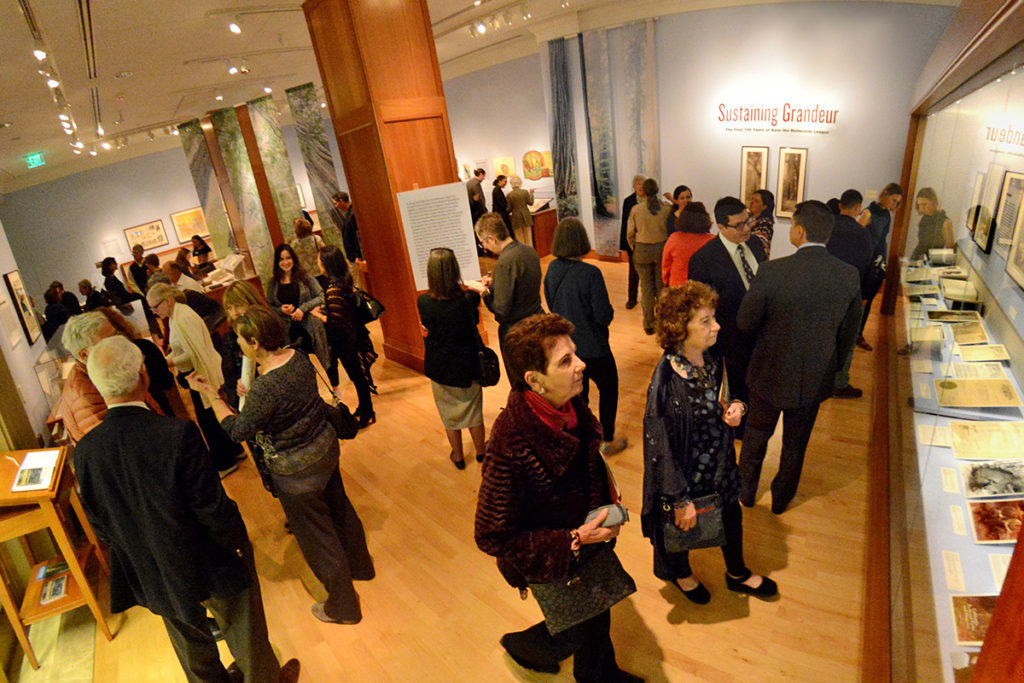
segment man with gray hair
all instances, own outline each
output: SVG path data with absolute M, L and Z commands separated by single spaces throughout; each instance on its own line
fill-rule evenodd
M 97 343 L 88 355 L 88 375 L 110 408 L 106 419 L 81 440 L 74 455 L 83 506 L 94 528 L 110 548 L 110 611 L 121 612 L 140 604 L 163 618 L 171 643 L 189 681 L 240 681 L 266 683 L 297 680 L 300 665 L 294 658 L 281 668 L 270 644 L 252 548 L 236 504 L 225 494 L 196 424 L 151 413 L 145 402 L 149 382 L 141 352 L 130 340 L 115 336 Z M 210 608 L 236 661 L 237 671 L 224 668 L 205 613 Z
M 63 345 L 73 357 L 75 361 L 64 383 L 60 401 L 54 412 L 62 421 L 69 437 L 73 443 L 77 443 L 91 430 L 103 421 L 107 409 L 102 397 L 87 375 L 85 364 L 91 347 L 100 340 L 114 335 L 115 331 L 105 316 L 100 311 L 91 311 L 70 318 L 65 325 L 61 340 Z

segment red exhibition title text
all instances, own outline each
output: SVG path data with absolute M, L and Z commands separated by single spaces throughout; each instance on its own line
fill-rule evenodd
M 777 106 L 727 106 L 724 102 L 718 105 L 718 121 L 734 123 L 760 123 L 778 127 L 780 121 L 784 123 L 803 123 L 836 124 L 838 116 L 838 109 L 829 109 L 817 104 L 812 107 L 797 106 L 787 102 L 782 105 L 781 109 Z

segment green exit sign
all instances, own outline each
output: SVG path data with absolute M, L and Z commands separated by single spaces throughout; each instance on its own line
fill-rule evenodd
M 29 169 L 39 167 L 45 165 L 45 161 L 42 153 L 34 153 L 36 154 L 31 154 L 25 157 L 26 162 Z

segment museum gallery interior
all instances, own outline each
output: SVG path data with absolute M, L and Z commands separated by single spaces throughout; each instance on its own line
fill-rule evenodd
M 221 481 L 251 539 L 270 641 L 281 664 L 297 657 L 302 681 L 574 681 L 573 660 L 532 668 L 511 655 L 504 637 L 552 616 L 507 582 L 473 533 L 486 460 L 452 464 L 435 385 L 424 376 L 424 335 L 416 298 L 427 290 L 427 258 L 434 247 L 451 247 L 467 285 L 489 281 L 497 250 L 478 252 L 466 184 L 482 168 L 484 204 L 492 210 L 519 184 L 529 195 L 532 230 L 512 235 L 535 248 L 547 273 L 556 223 L 577 215 L 615 314 L 606 332 L 618 369 L 617 437 L 627 442 L 605 462 L 631 520 L 623 524 L 613 550 L 636 587 L 610 609 L 614 665 L 647 681 L 1024 681 L 1024 559 L 1015 550 L 1024 510 L 1024 72 L 1024 6 L 1017 2 L 608 2 L 604 0 L 314 0 L 261 4 L 11 0 L 0 7 L 0 273 L 0 525 L 1 681 L 186 681 L 160 616 L 139 605 L 112 614 L 108 540 L 94 534 L 76 484 L 74 448 L 60 410 L 64 384 L 76 363 L 51 320 L 51 282 L 63 282 L 64 295 L 111 289 L 103 259 L 132 291 L 133 246 L 168 273 L 199 236 L 210 252 L 178 269 L 199 271 L 206 295 L 220 302 L 228 285 L 245 280 L 262 296 L 274 282 L 278 245 L 298 239 L 296 219 L 307 218 L 318 243 L 343 247 L 359 286 L 381 307 L 366 325 L 374 348 L 375 421 L 341 444 L 339 464 L 345 494 L 361 520 L 377 576 L 356 584 L 363 617 L 357 624 L 327 623 L 310 612 L 327 595 L 251 456 Z M 745 562 L 778 584 L 778 595 L 763 601 L 736 589 L 718 550 L 691 552 L 693 571 L 711 595 L 704 605 L 653 573 L 651 541 L 640 532 L 645 481 L 645 404 L 663 349 L 647 331 L 621 234 L 637 176 L 657 181 L 655 198 L 685 184 L 719 235 L 718 199 L 772 193 L 769 263 L 798 253 L 797 205 L 860 191 L 863 208 L 892 218 L 876 258 L 865 268 L 882 282 L 847 368 L 862 396 L 824 400 L 808 443 L 799 492 L 782 513 L 765 480 L 743 514 Z M 163 346 L 162 304 L 119 306 L 137 333 Z M 511 401 L 506 367 L 499 382 L 482 390 L 485 435 Z M 499 319 L 480 305 L 481 342 L 499 351 Z M 358 261 L 339 221 L 338 192 L 358 225 Z M 174 414 L 198 419 L 187 389 L 173 388 Z M 770 440 L 764 471 L 778 469 L 782 428 Z M 340 398 L 354 409 L 358 388 L 342 375 Z M 234 658 L 223 639 L 218 644 L 225 668 Z

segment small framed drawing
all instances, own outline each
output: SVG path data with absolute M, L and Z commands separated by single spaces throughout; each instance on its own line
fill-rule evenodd
M 157 220 L 129 228 L 123 230 L 130 248 L 138 244 L 143 246 L 144 250 L 148 250 L 169 244 L 162 219 Z
M 967 227 L 971 231 L 973 240 L 984 253 L 989 253 L 992 247 L 993 227 L 991 212 L 981 203 L 983 198 L 986 174 L 979 172 L 976 176 L 972 196 L 967 215 Z
M 748 205 L 752 194 L 755 190 L 766 189 L 768 156 L 769 156 L 769 147 L 741 147 L 741 174 L 740 199 Z
M 191 209 L 181 211 L 170 214 L 171 219 L 174 227 L 176 236 L 180 244 L 189 244 L 193 235 L 198 235 L 202 237 L 208 237 L 209 233 L 202 207 L 196 207 Z
M 1016 209 L 1012 221 L 1012 238 L 1006 260 L 1006 273 L 1024 290 L 1024 228 L 1022 224 L 1024 220 L 1024 205 L 1018 197 L 1016 204 Z M 1001 226 L 1002 212 L 999 225 Z
M 31 346 L 39 338 L 41 331 L 30 299 L 21 280 L 19 271 L 15 270 L 4 275 L 5 281 L 23 330 Z
M 996 234 L 994 248 L 996 253 L 1007 258 L 1007 268 L 1009 272 L 1011 258 L 1007 250 L 1013 250 L 1012 242 L 1016 239 L 1015 234 L 1015 228 L 1019 223 L 1020 210 L 1024 203 L 1024 173 L 1005 171 L 997 205 L 995 224 Z M 1023 287 L 1024 282 L 1017 278 L 1013 278 Z
M 779 161 L 778 180 L 776 198 L 776 217 L 791 218 L 797 205 L 802 202 L 804 196 L 807 148 L 797 148 L 781 147 L 779 153 Z

